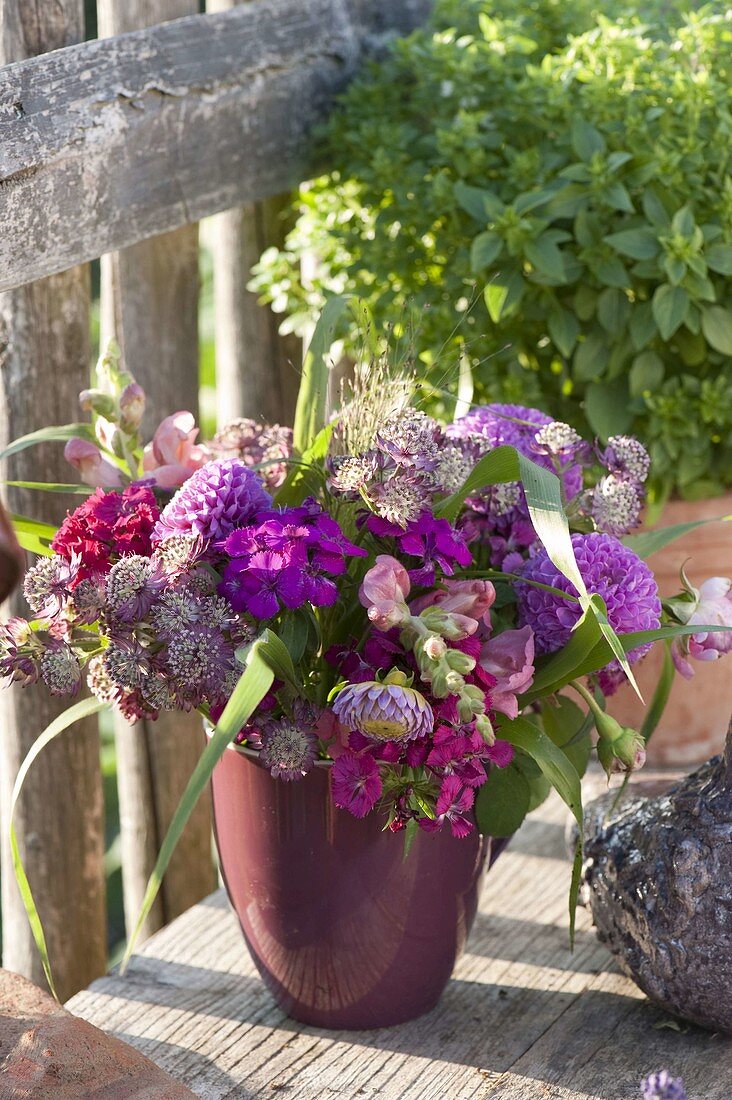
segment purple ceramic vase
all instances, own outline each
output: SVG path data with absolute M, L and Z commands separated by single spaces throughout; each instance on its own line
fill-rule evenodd
M 216 839 L 226 888 L 256 966 L 280 1007 L 290 1016 L 302 1022 L 328 1028 L 362 1029 L 396 1025 L 431 1010 L 442 994 L 474 921 L 483 868 L 491 852 L 491 840 L 474 833 L 466 839 L 455 839 L 447 828 L 436 834 L 418 833 L 406 861 L 402 836 L 383 831 L 383 819 L 375 813 L 360 821 L 334 806 L 331 795 L 331 767 L 323 761 L 299 782 L 275 781 L 254 754 L 232 746 L 217 765 L 212 780 Z

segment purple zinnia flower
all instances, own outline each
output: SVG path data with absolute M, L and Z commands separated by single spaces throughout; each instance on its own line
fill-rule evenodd
M 434 718 L 431 706 L 420 692 L 406 686 L 407 679 L 402 673 L 392 672 L 386 678 L 384 682 L 370 681 L 347 685 L 338 695 L 333 705 L 335 715 L 346 729 L 359 731 L 376 740 L 404 740 L 419 737 L 429 733 L 433 729 Z
M 650 1075 L 641 1082 L 643 1100 L 687 1100 L 687 1095 L 681 1078 L 672 1078 L 668 1070 L 662 1070 Z
M 271 498 L 252 469 L 241 459 L 211 461 L 205 464 L 185 482 L 162 512 L 153 532 L 152 543 L 159 543 L 174 536 L 185 535 L 199 536 L 206 541 L 224 539 L 235 529 L 248 523 L 257 511 L 269 507 Z
M 579 570 L 590 592 L 599 594 L 605 601 L 609 623 L 617 633 L 622 634 L 657 628 L 660 624 L 661 604 L 653 571 L 637 555 L 612 536 L 598 533 L 572 535 L 572 542 Z M 537 654 L 552 653 L 563 647 L 569 639 L 574 626 L 582 614 L 579 604 L 522 582 L 517 582 L 519 623 L 533 628 Z M 522 572 L 522 577 L 577 595 L 574 587 L 550 560 L 543 547 L 527 561 Z M 631 662 L 638 660 L 651 646 L 645 645 L 632 650 L 627 656 Z
M 292 719 L 287 717 L 264 724 L 261 729 L 261 745 L 260 758 L 273 776 L 287 781 L 301 779 L 312 767 L 315 760 L 317 741 L 315 734 L 296 716 Z
M 347 809 L 354 817 L 363 818 L 371 811 L 382 793 L 382 782 L 377 761 L 368 753 L 359 754 L 351 750 L 345 750 L 334 762 L 332 770 L 332 789 L 334 802 L 340 809 Z

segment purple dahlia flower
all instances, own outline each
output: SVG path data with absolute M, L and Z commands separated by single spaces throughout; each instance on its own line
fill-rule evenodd
M 590 592 L 599 594 L 606 603 L 609 622 L 615 631 L 620 634 L 658 628 L 660 622 L 661 604 L 654 575 L 646 563 L 614 537 L 603 533 L 573 534 L 572 541 L 579 570 Z M 530 585 L 518 582 L 517 589 L 520 625 L 529 625 L 533 628 L 537 653 L 557 652 L 569 640 L 572 629 L 581 615 L 579 604 Z M 522 571 L 522 577 L 577 595 L 572 585 L 549 559 L 546 550 L 542 548 L 527 561 Z M 630 660 L 635 661 L 649 649 L 649 644 L 637 648 L 628 654 Z
M 339 693 L 332 709 L 342 725 L 349 730 L 356 730 L 377 741 L 406 740 L 429 734 L 434 727 L 434 716 L 430 705 L 421 693 L 406 686 L 406 677 L 394 672 L 384 682 L 370 681 L 348 685 Z
M 271 498 L 264 488 L 259 478 L 242 459 L 212 461 L 204 465 L 185 482 L 162 512 L 153 532 L 152 541 L 157 544 L 175 536 L 185 535 L 199 536 L 206 541 L 224 539 L 235 529 L 248 523 L 257 511 L 268 508 L 271 504 Z

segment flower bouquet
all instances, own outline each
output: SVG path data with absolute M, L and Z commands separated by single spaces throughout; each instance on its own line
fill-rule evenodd
M 19 539 L 37 558 L 23 585 L 32 616 L 3 625 L 0 658 L 6 682 L 29 685 L 41 678 L 56 695 L 86 694 L 40 736 L 20 771 L 15 793 L 42 746 L 82 716 L 113 706 L 129 719 L 154 718 L 163 710 L 198 710 L 209 727 L 209 740 L 167 835 L 139 917 L 138 931 L 195 801 L 212 777 L 217 838 L 225 880 L 257 965 L 282 1005 L 298 1018 L 335 1027 L 396 1023 L 431 1007 L 442 991 L 474 916 L 481 869 L 554 786 L 582 827 L 581 778 L 594 747 L 607 772 L 637 768 L 670 684 L 664 676 L 642 732 L 619 726 L 604 710 L 604 700 L 656 640 L 685 645 L 678 662 L 728 649 L 729 582 L 715 581 L 714 602 L 690 588 L 664 606 L 643 556 L 671 535 L 624 537 L 639 521 L 649 457 L 637 440 L 618 436 L 600 448 L 537 410 L 501 405 L 478 407 L 445 426 L 417 408 L 415 377 L 381 354 L 358 366 L 338 410 L 326 411 L 329 336 L 347 300 L 330 301 L 308 352 L 293 431 L 238 419 L 201 445 L 191 414 L 179 412 L 164 420 L 147 446 L 138 438 L 145 396 L 109 351 L 98 364 L 95 388 L 80 396 L 91 423 L 46 429 L 13 443 L 6 455 L 40 440 L 66 439 L 66 454 L 90 491 L 56 531 L 16 516 Z M 16 872 L 51 982 L 45 942 L 13 833 Z M 580 841 L 569 904 L 573 913 L 581 858 Z

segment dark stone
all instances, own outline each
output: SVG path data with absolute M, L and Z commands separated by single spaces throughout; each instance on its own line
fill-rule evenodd
M 589 806 L 586 818 L 586 859 L 584 875 L 589 902 L 600 940 L 610 948 L 622 968 L 651 999 L 670 1012 L 708 1028 L 732 1034 L 732 726 L 723 757 L 716 757 L 662 794 L 646 797 L 631 792 L 614 810 L 612 794 Z
M 195 1095 L 134 1048 L 74 1016 L 28 980 L 6 970 L 0 970 L 0 1100 L 80 1100 L 92 1097 L 107 1100 L 187 1100 Z

